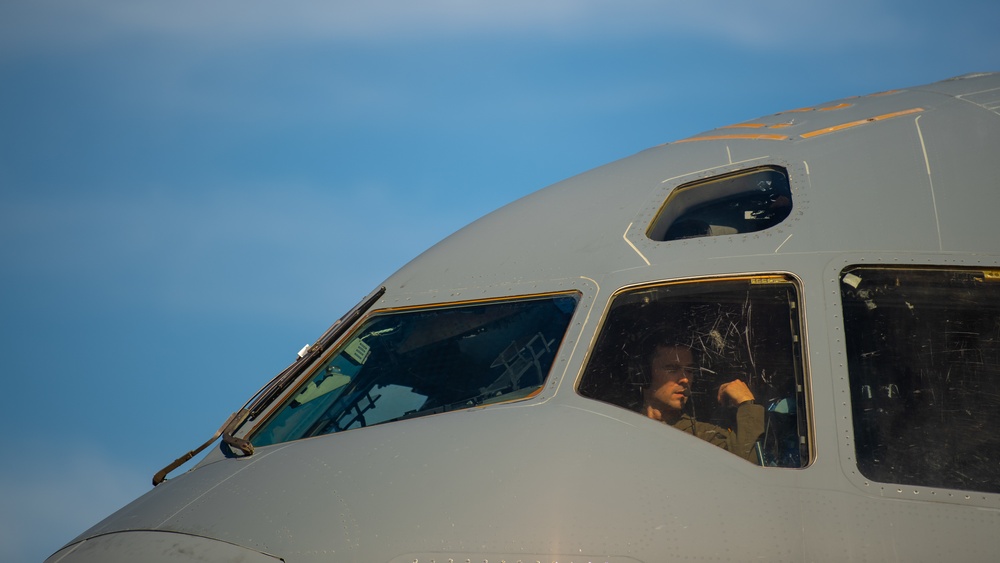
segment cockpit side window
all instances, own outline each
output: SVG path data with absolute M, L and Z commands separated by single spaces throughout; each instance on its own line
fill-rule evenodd
M 321 359 L 299 386 L 252 435 L 250 442 L 256 447 L 475 406 L 527 398 L 538 392 L 544 384 L 578 301 L 578 294 L 554 295 L 462 305 L 394 311 L 374 315 Z
M 875 481 L 1000 493 L 1000 352 L 1000 270 L 853 266 L 842 270 L 841 289 L 852 404 L 855 449 L 858 466 L 864 476 Z
M 797 285 L 790 277 L 779 275 L 678 282 L 623 291 L 614 297 L 577 391 L 584 396 L 610 403 L 697 436 L 761 466 L 805 467 L 810 458 Z
M 673 190 L 647 231 L 647 236 L 656 241 L 671 241 L 690 238 L 757 232 L 774 226 L 786 219 L 792 211 L 792 196 L 787 173 L 782 167 L 763 167 L 686 184 Z

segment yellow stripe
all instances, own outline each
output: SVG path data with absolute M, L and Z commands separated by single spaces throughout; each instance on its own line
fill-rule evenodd
M 818 111 L 833 111 L 846 108 L 852 106 L 853 104 L 846 103 L 842 103 L 834 106 L 819 108 Z
M 785 122 L 781 123 L 772 124 L 758 123 L 745 123 L 724 126 L 718 129 L 773 129 L 789 127 L 793 124 L 789 122 Z
M 726 135 L 706 136 L 689 138 L 677 141 L 675 143 L 680 143 L 700 141 L 723 140 L 772 140 L 779 141 L 788 139 L 786 135 L 763 134 L 728 134 Z
M 805 133 L 800 136 L 803 138 L 809 138 L 851 128 L 868 123 L 894 118 L 924 111 L 923 108 L 913 108 L 906 110 L 900 111 L 851 122 L 846 123 Z
M 813 107 L 807 107 L 779 112 L 779 113 L 775 115 L 780 115 L 788 113 L 803 113 L 817 111 L 832 111 L 851 107 L 855 104 L 847 103 L 841 103 L 837 105 L 819 108 Z
M 799 113 L 810 112 L 815 110 L 815 108 L 810 107 L 801 108 L 797 109 L 782 111 L 775 115 L 780 115 L 788 113 Z
M 896 89 L 894 90 L 890 90 L 871 94 L 867 97 L 875 97 L 889 95 L 894 94 L 901 91 L 901 90 Z

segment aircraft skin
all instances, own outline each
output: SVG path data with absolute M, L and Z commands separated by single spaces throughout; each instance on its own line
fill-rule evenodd
M 135 561 L 436 562 L 656 562 L 674 560 L 743 561 L 993 561 L 1000 552 L 1000 496 L 998 492 L 875 481 L 858 469 L 842 301 L 845 266 L 858 265 L 1000 269 L 995 217 L 1000 202 L 1000 74 L 985 74 L 801 108 L 658 146 L 550 186 L 483 217 L 429 249 L 383 282 L 385 291 L 362 316 L 435 304 L 478 303 L 520 296 L 569 294 L 578 300 L 541 390 L 528 398 L 257 447 L 252 455 L 231 455 L 218 448 L 187 473 L 171 478 L 77 537 L 46 561 L 67 563 Z M 806 452 L 803 467 L 761 467 L 625 408 L 582 395 L 580 385 L 614 298 L 625 289 L 680 280 L 758 276 L 779 275 L 797 287 L 801 328 Z M 761 231 L 656 241 L 647 234 L 673 191 L 692 182 L 764 166 L 786 169 L 793 202 L 789 217 Z M 240 425 L 236 437 L 248 437 L 267 416 Z

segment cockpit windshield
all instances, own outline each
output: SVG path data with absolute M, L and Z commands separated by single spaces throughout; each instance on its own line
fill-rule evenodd
M 443 307 L 392 311 L 372 316 L 324 357 L 293 393 L 252 436 L 251 441 L 257 447 L 457 409 L 527 398 L 538 392 L 545 381 L 578 300 L 576 293 Z

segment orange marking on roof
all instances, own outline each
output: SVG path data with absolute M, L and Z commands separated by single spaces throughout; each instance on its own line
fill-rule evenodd
M 817 108 L 818 107 L 807 107 L 780 112 L 775 115 L 780 115 L 788 113 L 803 113 L 817 111 L 831 111 L 848 108 L 854 105 L 850 103 L 841 103 L 837 105 Z
M 677 141 L 674 143 L 680 143 L 700 141 L 725 140 L 787 140 L 788 136 L 784 135 L 764 134 L 728 134 L 722 135 L 694 137 Z
M 877 120 L 893 118 L 901 116 L 906 115 L 923 112 L 925 110 L 922 108 L 910 108 L 912 109 L 904 110 L 900 111 L 882 115 L 872 119 Z
M 791 126 L 793 122 L 783 122 L 781 123 L 772 124 L 760 123 L 745 123 L 725 126 L 718 129 L 764 129 L 783 128 Z
M 868 123 L 894 118 L 924 111 L 924 108 L 912 108 L 910 109 L 881 115 L 865 119 L 841 124 L 805 133 L 800 136 L 803 138 L 809 138 L 851 128 Z
M 811 107 L 805 107 L 807 108 L 802 108 L 784 111 L 777 114 L 775 115 L 781 115 L 787 113 L 800 113 L 813 111 L 816 109 Z

